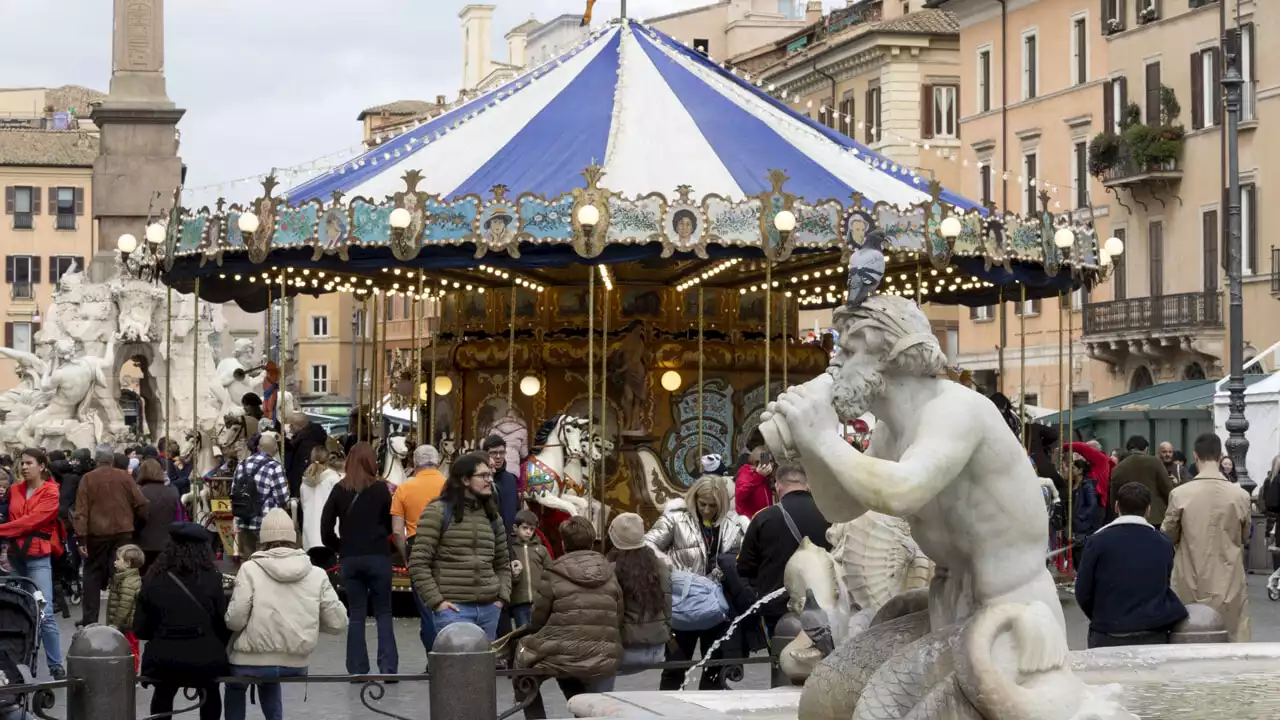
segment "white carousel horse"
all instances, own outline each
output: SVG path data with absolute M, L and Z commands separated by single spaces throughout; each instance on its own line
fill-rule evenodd
M 466 441 L 459 444 L 449 431 L 441 435 L 437 449 L 441 455 L 440 471 L 447 477 L 452 462 L 462 455 L 479 449 L 474 441 Z
M 382 479 L 397 488 L 405 482 L 406 478 L 404 463 L 409 451 L 406 437 L 402 435 L 393 435 L 388 439 L 384 462 L 381 474 Z
M 218 452 L 214 437 L 214 420 L 200 420 L 198 430 L 190 429 L 185 432 L 180 443 L 180 457 L 191 467 L 190 480 L 190 490 L 179 500 L 189 509 L 191 520 L 204 525 L 210 518 L 212 510 L 210 502 L 211 492 L 202 479 L 219 465 Z
M 608 527 L 609 514 L 608 507 L 602 504 L 590 491 L 592 487 L 592 474 L 583 463 L 589 458 L 590 468 L 596 468 L 603 458 L 614 450 L 613 443 L 593 428 L 591 433 L 583 435 L 580 456 L 574 457 L 567 461 L 563 472 L 567 486 L 562 497 L 571 502 L 583 501 L 586 506 L 580 514 L 586 516 L 592 523 L 598 532 Z M 577 488 L 584 488 L 583 497 L 579 495 Z
M 572 461 L 580 461 L 584 456 L 585 442 L 588 435 L 588 420 L 561 414 L 551 417 L 542 424 L 535 437 L 535 451 L 523 462 L 523 473 L 525 480 L 525 498 L 532 503 L 573 516 L 587 515 L 589 510 L 589 492 L 580 469 L 574 477 L 568 474 Z

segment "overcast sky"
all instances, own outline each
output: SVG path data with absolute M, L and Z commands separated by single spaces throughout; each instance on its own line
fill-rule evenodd
M 169 0 L 165 3 L 167 84 L 170 98 L 187 111 L 179 126 L 182 133 L 181 155 L 189 167 L 188 186 L 194 188 L 268 172 L 271 167 L 293 167 L 361 142 L 361 128 L 355 117 L 365 107 L 400 99 L 434 99 L 439 93 L 455 99 L 461 77 L 461 36 L 457 14 L 466 3 L 455 0 Z M 0 0 L 0 87 L 83 85 L 106 92 L 110 81 L 112 0 Z M 505 59 L 504 32 L 532 16 L 542 20 L 583 10 L 586 0 L 495 0 L 494 59 Z M 712 0 L 629 0 L 629 15 L 642 18 L 705 4 Z M 596 21 L 617 15 L 619 0 L 597 0 Z M 223 189 L 226 196 L 241 199 L 254 195 L 248 184 Z M 845 5 L 844 0 L 824 0 L 828 7 Z

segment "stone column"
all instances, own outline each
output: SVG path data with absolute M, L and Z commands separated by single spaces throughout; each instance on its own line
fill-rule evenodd
M 94 164 L 93 181 L 94 196 L 93 209 L 98 226 L 95 254 L 89 275 L 98 280 L 110 274 L 110 262 L 103 262 L 115 249 L 118 236 L 129 232 L 142 241 L 148 216 L 158 217 L 171 207 L 174 193 L 182 178 L 182 164 L 178 155 L 177 124 L 184 113 L 167 97 L 163 67 L 163 0 L 114 0 L 112 75 L 107 99 L 90 114 L 101 133 L 100 152 Z

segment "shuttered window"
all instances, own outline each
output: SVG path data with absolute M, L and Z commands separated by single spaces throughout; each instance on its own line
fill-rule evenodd
M 1071 41 L 1073 84 L 1079 85 L 1088 82 L 1089 75 L 1088 64 L 1088 34 L 1085 17 L 1077 17 L 1072 20 L 1072 32 Z
M 1084 208 L 1090 206 L 1089 197 L 1088 151 L 1086 142 L 1081 141 L 1074 144 L 1072 154 L 1072 180 L 1075 208 Z
M 1203 275 L 1203 288 L 1206 293 L 1217 292 L 1219 288 L 1218 242 L 1218 233 L 1219 223 L 1217 210 L 1207 210 L 1202 215 Z
M 1030 32 L 1023 35 L 1022 56 L 1022 99 L 1026 100 L 1038 97 L 1038 49 L 1037 36 L 1035 32 Z
M 1117 134 L 1121 133 L 1126 108 L 1128 104 L 1127 85 L 1127 78 L 1120 76 L 1104 82 L 1104 131 Z
M 853 91 L 846 91 L 842 96 L 839 109 L 840 115 L 840 132 L 845 135 L 852 138 L 854 136 L 855 120 L 855 103 Z
M 984 206 L 989 205 L 992 201 L 993 194 L 992 169 L 990 164 L 982 164 L 979 169 L 980 179 L 981 200 Z
M 1222 123 L 1223 102 L 1222 87 L 1219 81 L 1221 74 L 1221 55 L 1215 47 L 1192 53 L 1190 71 L 1192 95 L 1191 112 L 1193 130 L 1209 126 L 1216 126 Z
M 49 260 L 49 266 L 50 282 L 55 284 L 59 282 L 63 276 L 72 271 L 73 268 L 81 272 L 85 270 L 84 256 L 52 256 Z
M 927 85 L 921 85 L 921 121 L 922 137 L 926 139 L 935 138 L 953 138 L 958 136 L 958 103 L 959 87 L 952 85 Z
M 874 143 L 880 136 L 881 104 L 881 89 L 878 85 L 870 88 L 865 92 L 864 105 L 865 118 L 864 129 L 864 142 L 869 145 Z
M 991 110 L 992 104 L 991 92 L 992 74 L 992 52 L 990 48 L 979 51 L 977 61 L 977 81 L 978 85 L 977 104 L 977 112 L 983 113 Z
M 1025 186 L 1024 207 L 1024 214 L 1031 214 L 1037 212 L 1039 207 L 1038 203 L 1036 179 L 1038 175 L 1038 158 L 1036 152 L 1024 154 L 1023 163 L 1023 181 Z
M 1160 102 L 1161 72 L 1160 61 L 1146 64 L 1145 71 L 1145 124 L 1157 127 L 1160 123 Z
M 1163 226 L 1161 221 L 1152 221 L 1148 228 L 1149 274 L 1149 297 L 1160 297 L 1163 293 Z

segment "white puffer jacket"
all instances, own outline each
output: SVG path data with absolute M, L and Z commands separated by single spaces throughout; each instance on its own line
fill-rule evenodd
M 319 632 L 341 635 L 347 628 L 346 611 L 324 571 L 312 565 L 308 555 L 301 550 L 289 548 L 276 548 L 256 553 L 240 568 L 226 616 L 227 627 L 236 633 L 231 643 L 230 662 L 234 665 L 260 666 L 305 667 L 318 642 Z

